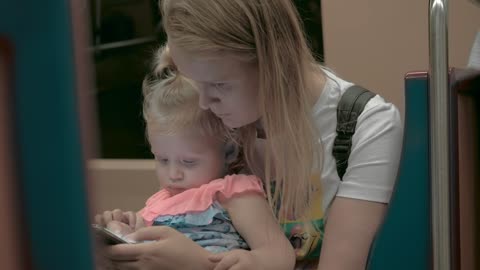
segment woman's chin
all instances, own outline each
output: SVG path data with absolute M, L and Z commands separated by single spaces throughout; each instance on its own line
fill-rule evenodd
M 231 119 L 227 118 L 221 118 L 224 125 L 228 127 L 229 128 L 237 128 L 242 126 L 243 125 L 239 125 L 232 121 Z
M 233 119 L 225 117 L 226 118 L 221 118 L 224 125 L 228 127 L 233 129 L 235 128 L 239 128 L 253 123 L 257 121 L 258 120 L 250 121 L 237 121 Z

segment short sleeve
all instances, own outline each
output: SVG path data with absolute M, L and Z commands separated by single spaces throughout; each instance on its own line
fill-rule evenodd
M 352 139 L 352 147 L 348 162 L 348 166 L 336 196 L 386 203 L 389 202 L 397 174 L 401 153 L 403 133 L 403 125 L 401 121 L 399 112 L 393 104 L 387 103 L 378 95 L 371 99 L 358 119 L 355 133 Z
M 229 175 L 224 178 L 224 188 L 218 191 L 227 199 L 228 199 L 236 195 L 249 192 L 264 196 L 264 192 L 262 184 L 259 178 L 255 176 L 251 175 L 245 175 L 239 174 L 241 175 Z

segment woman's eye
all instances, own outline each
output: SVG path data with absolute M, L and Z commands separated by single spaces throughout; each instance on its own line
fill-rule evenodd
M 222 90 L 227 88 L 227 87 L 226 83 L 214 83 L 212 84 L 215 89 Z

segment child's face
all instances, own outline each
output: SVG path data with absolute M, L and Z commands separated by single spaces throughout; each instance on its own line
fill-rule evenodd
M 191 129 L 172 135 L 163 135 L 152 133 L 149 134 L 151 149 L 157 161 L 156 171 L 161 187 L 166 189 L 173 194 L 177 194 L 187 189 L 197 187 L 219 178 L 223 177 L 225 165 L 225 155 L 224 144 L 217 138 L 210 136 L 201 135 L 198 129 Z

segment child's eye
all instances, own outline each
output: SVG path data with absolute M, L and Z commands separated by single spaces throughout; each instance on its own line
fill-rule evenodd
M 182 163 L 187 166 L 192 166 L 196 164 L 196 161 L 194 160 L 182 160 Z
M 156 159 L 158 160 L 160 164 L 164 165 L 168 164 L 168 161 L 170 161 L 166 158 L 160 158 Z

